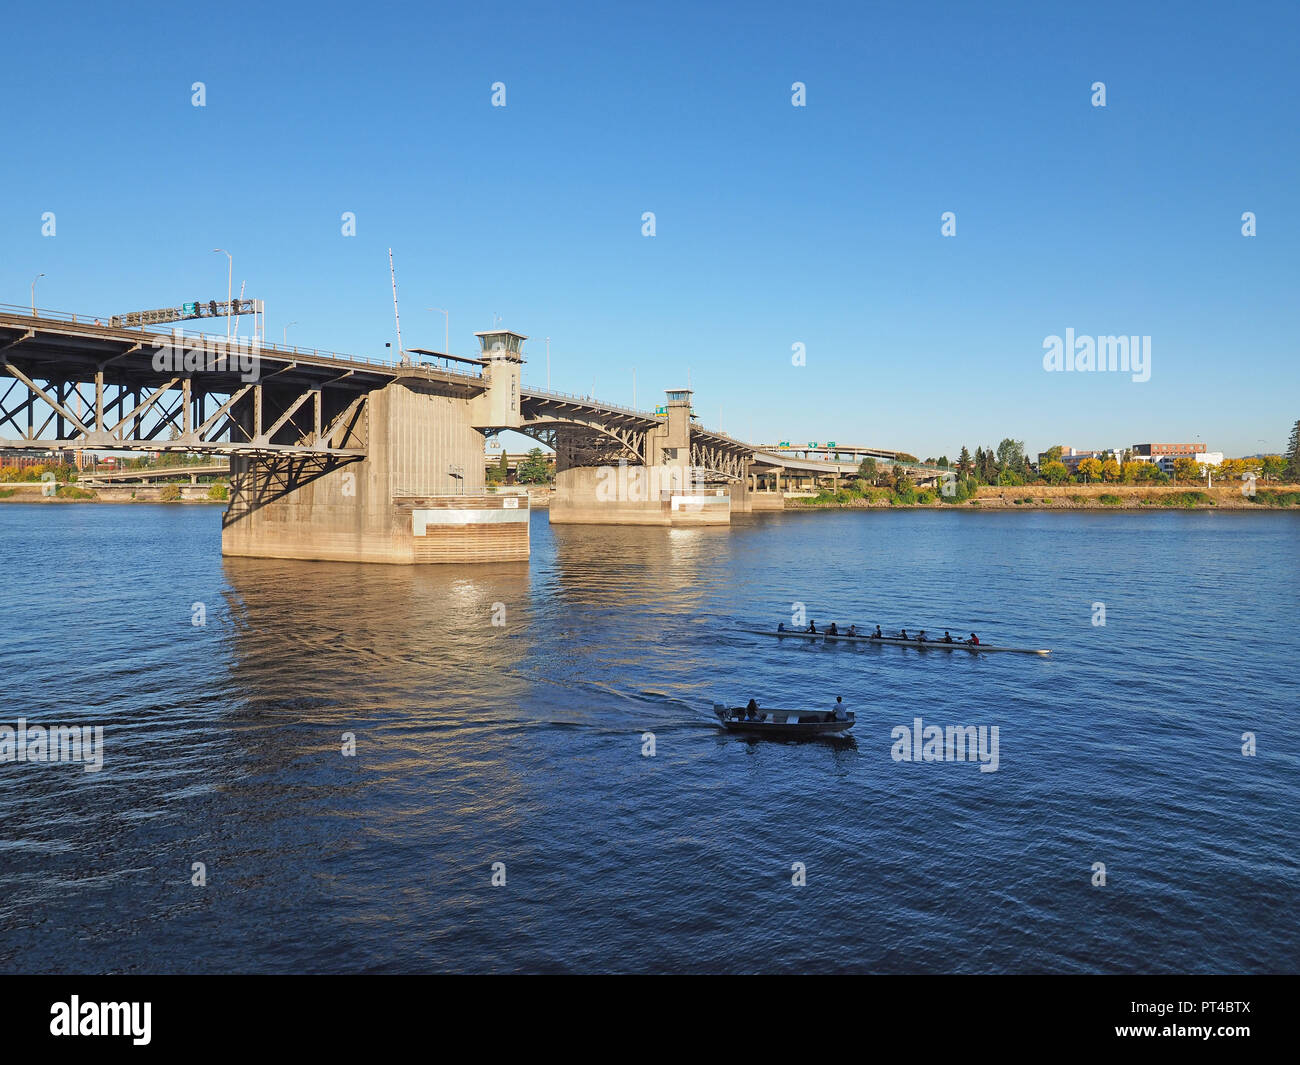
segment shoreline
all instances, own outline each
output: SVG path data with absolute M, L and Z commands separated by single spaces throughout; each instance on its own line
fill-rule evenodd
M 1082 485 L 980 486 L 973 498 L 955 504 L 933 499 L 927 502 L 905 502 L 888 496 L 814 502 L 815 497 L 786 500 L 785 510 L 906 509 L 972 511 L 1017 511 L 1082 510 L 1135 512 L 1142 511 L 1196 510 L 1272 511 L 1300 509 L 1300 485 L 1283 484 L 1257 488 L 1253 496 L 1243 494 L 1238 483 L 1210 488 L 1173 485 Z
M 754 509 L 755 514 L 769 513 L 857 510 L 927 510 L 977 512 L 1053 511 L 1156 512 L 1175 510 L 1269 512 L 1300 510 L 1300 484 L 1258 488 L 1254 496 L 1243 495 L 1237 485 L 1209 489 L 1174 486 L 1126 486 L 1100 485 L 979 487 L 975 497 L 955 504 L 938 500 L 905 502 L 883 494 L 875 498 L 814 501 L 815 496 L 785 497 L 782 509 Z M 0 486 L 0 504 L 103 504 L 228 505 L 229 501 L 209 498 L 208 485 L 182 486 L 181 499 L 161 500 L 159 488 L 91 488 L 92 498 L 44 495 L 40 483 L 21 482 Z M 547 488 L 528 491 L 530 509 L 549 509 L 555 490 Z
M 210 485 L 181 485 L 181 499 L 161 500 L 161 487 L 102 488 L 80 490 L 91 493 L 91 497 L 45 495 L 40 482 L 15 482 L 0 485 L 0 504 L 48 504 L 69 505 L 76 504 L 119 505 L 142 504 L 171 505 L 229 505 L 230 499 L 213 499 L 208 496 Z M 554 490 L 547 489 L 528 492 L 530 509 L 549 509 Z M 78 485 L 59 485 L 60 488 L 74 487 Z

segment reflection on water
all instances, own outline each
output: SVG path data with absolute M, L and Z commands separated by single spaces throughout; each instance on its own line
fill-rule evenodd
M 744 519 L 732 528 L 551 527 L 535 513 L 531 563 L 488 567 L 395 567 L 220 558 L 219 512 L 202 507 L 0 507 L 0 545 L 8 559 L 29 557 L 34 544 L 61 564 L 20 580 L 12 569 L 0 600 L 6 719 L 105 724 L 105 768 L 0 765 L 0 969 L 22 971 L 784 970 L 987 971 L 1268 970 L 1295 965 L 1297 685 L 1275 643 L 1293 641 L 1295 603 L 1300 525 L 1292 515 L 793 514 Z M 1054 646 L 1052 659 L 927 655 L 901 648 L 779 644 L 735 631 L 738 621 L 787 619 L 795 602 L 819 620 L 977 631 L 989 639 Z M 858 716 L 850 737 L 793 743 L 729 735 L 715 727 L 712 702 L 828 707 L 839 694 Z M 1000 726 L 1001 767 L 893 763 L 890 730 L 918 715 L 928 723 Z M 1090 865 L 1106 860 L 1113 888 L 1091 889 Z M 1241 629 L 1245 602 L 1255 630 L 1275 635 L 1270 650 Z M 1240 734 L 1261 736 L 1258 758 L 1241 757 Z M 1145 555 L 1078 548 L 1143 542 Z M 1108 626 L 1090 624 L 1095 600 L 1107 602 Z M 190 625 L 193 603 L 206 604 L 207 626 Z M 507 885 L 491 886 L 492 863 L 505 863 Z M 791 885 L 794 862 L 808 868 L 807 887 Z

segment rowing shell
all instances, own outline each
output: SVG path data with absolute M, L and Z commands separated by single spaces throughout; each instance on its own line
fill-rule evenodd
M 823 632 L 813 633 L 794 631 L 779 631 L 751 628 L 740 628 L 744 632 L 781 638 L 792 638 L 813 641 L 818 640 L 905 646 L 923 650 L 966 651 L 973 653 L 1015 653 L 1045 656 L 1051 653 L 1049 649 L 1036 649 L 996 646 L 984 644 L 972 645 L 960 642 L 948 643 L 934 640 L 920 641 L 893 637 L 853 636 L 842 634 L 833 635 Z

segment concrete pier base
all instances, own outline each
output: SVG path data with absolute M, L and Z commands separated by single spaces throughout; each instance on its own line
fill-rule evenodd
M 596 524 L 681 526 L 690 525 L 725 525 L 730 523 L 731 495 L 726 489 L 690 489 L 661 491 L 653 498 L 642 498 L 650 493 L 644 490 L 639 476 L 617 478 L 607 469 L 576 467 L 557 473 L 555 491 L 548 511 L 551 524 Z M 658 483 L 652 478 L 648 478 L 648 484 Z
M 399 564 L 519 561 L 529 558 L 528 497 L 488 495 L 484 489 L 484 435 L 469 422 L 464 401 L 438 382 L 400 379 L 369 396 L 365 421 L 353 443 L 366 447 L 366 457 L 353 460 L 297 455 L 232 461 L 231 502 L 223 518 L 222 547 L 223 555 Z

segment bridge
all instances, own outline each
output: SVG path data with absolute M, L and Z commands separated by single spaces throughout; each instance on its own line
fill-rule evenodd
M 637 410 L 582 396 L 521 387 L 524 335 L 503 328 L 477 334 L 481 351 L 474 359 L 416 347 L 397 363 L 330 351 L 254 343 L 180 331 L 156 332 L 78 315 L 0 305 L 0 448 L 181 452 L 228 457 L 232 491 L 223 520 L 222 550 L 229 555 L 402 563 L 522 560 L 528 557 L 528 497 L 485 491 L 484 444 L 505 429 L 532 437 L 556 452 L 556 492 L 549 512 L 552 523 L 727 524 L 733 514 L 781 506 L 780 471 L 838 476 L 857 469 L 848 454 L 818 458 L 765 451 L 697 423 L 688 390 L 669 391 L 659 411 Z
M 78 483 L 89 486 L 116 484 L 132 484 L 188 478 L 190 484 L 197 484 L 200 477 L 223 477 L 230 474 L 230 466 L 228 462 L 159 467 L 116 469 L 82 469 L 78 476 Z

